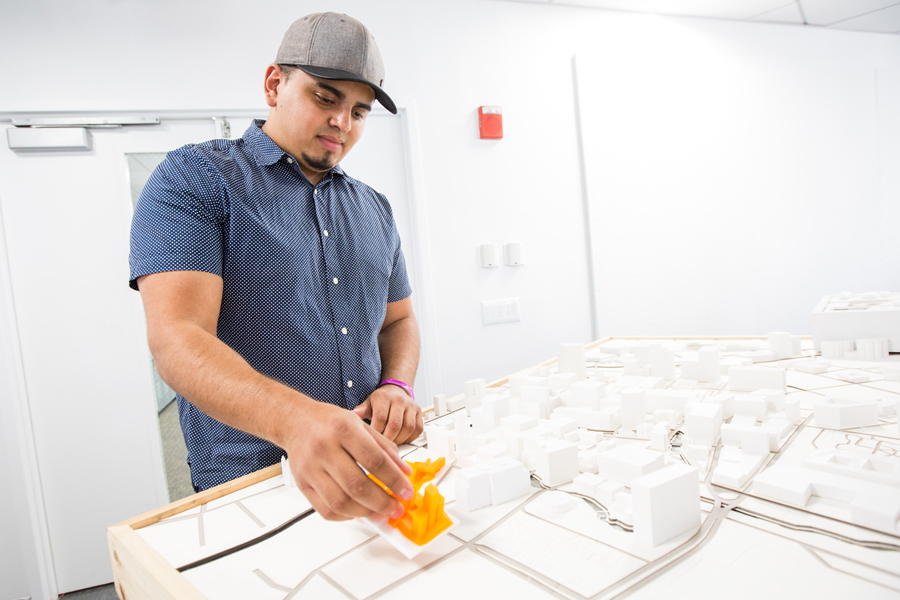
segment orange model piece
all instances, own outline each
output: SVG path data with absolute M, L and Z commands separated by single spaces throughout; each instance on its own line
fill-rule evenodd
M 413 471 L 409 478 L 415 490 L 413 498 L 406 502 L 397 496 L 373 475 L 369 474 L 370 478 L 401 502 L 405 509 L 403 515 L 396 519 L 389 519 L 389 524 L 400 531 L 406 538 L 419 545 L 425 545 L 450 526 L 452 522 L 444 511 L 444 500 L 435 486 L 428 486 L 423 494 L 421 490 L 422 486 L 432 480 L 445 463 L 445 459 L 442 457 L 433 462 L 429 459 L 424 462 L 407 463 L 412 467 Z

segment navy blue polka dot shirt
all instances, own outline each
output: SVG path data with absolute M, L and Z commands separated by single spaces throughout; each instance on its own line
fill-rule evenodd
M 300 170 L 295 160 L 283 151 L 260 129 L 264 121 L 256 121 L 239 140 L 216 140 L 171 151 L 148 180 L 135 210 L 131 231 L 130 286 L 137 290 L 136 279 L 142 275 L 179 270 L 201 271 L 221 276 L 225 285 L 216 334 L 255 369 L 316 399 L 350 409 L 364 401 L 380 382 L 381 366 L 377 337 L 385 317 L 387 303 L 402 300 L 411 294 L 403 254 L 389 202 L 382 194 L 348 176 L 337 165 L 314 187 Z M 194 486 L 200 491 L 276 463 L 284 452 L 277 446 L 212 419 L 179 394 L 177 400 Z

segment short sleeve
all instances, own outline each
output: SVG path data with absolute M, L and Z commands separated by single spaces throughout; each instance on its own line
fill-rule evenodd
M 130 287 L 137 289 L 136 278 L 153 273 L 185 270 L 206 272 L 222 276 L 223 248 L 222 228 L 226 218 L 220 177 L 193 146 L 186 146 L 169 154 L 152 174 L 144 188 L 134 212 L 131 231 L 129 264 L 130 268 Z
M 394 233 L 396 240 L 393 264 L 389 280 L 388 295 L 387 303 L 390 303 L 405 299 L 411 295 L 412 291 L 409 283 L 404 254 L 403 254 L 398 234 L 395 228 Z

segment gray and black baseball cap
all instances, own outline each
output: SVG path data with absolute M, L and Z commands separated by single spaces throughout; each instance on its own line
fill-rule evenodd
M 324 79 L 354 81 L 369 85 L 374 91 L 377 100 L 391 113 L 397 114 L 396 105 L 382 88 L 384 77 L 384 67 L 379 49 L 371 33 L 362 23 L 346 15 L 330 12 L 310 14 L 294 22 L 287 31 L 277 54 L 275 63 L 294 66 L 315 77 Z

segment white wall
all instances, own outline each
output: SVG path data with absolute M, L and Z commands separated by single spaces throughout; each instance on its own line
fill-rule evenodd
M 290 19 L 318 10 L 345 11 L 366 23 L 377 38 L 387 66 L 386 88 L 400 104 L 415 105 L 418 115 L 424 184 L 445 393 L 457 393 L 463 380 L 481 376 L 493 379 L 553 355 L 560 341 L 588 341 L 591 336 L 589 275 L 571 57 L 598 50 L 628 65 L 634 55 L 659 56 L 671 51 L 660 39 L 701 47 L 711 35 L 727 46 L 734 60 L 771 62 L 788 52 L 794 65 L 806 63 L 887 69 L 897 56 L 898 38 L 884 35 L 810 30 L 787 26 L 654 17 L 578 8 L 473 0 L 342 0 L 326 3 L 271 1 L 124 2 L 109 0 L 39 1 L 6 5 L 0 25 L 0 55 L 21 58 L 0 62 L 0 111 L 250 108 L 262 107 L 261 79 Z M 524 268 L 475 269 L 475 247 L 480 242 L 523 241 L 529 262 Z M 509 296 L 522 297 L 523 322 L 482 328 L 478 301 Z M 492 103 L 503 106 L 505 140 L 477 140 L 477 106 Z M 54 233 L 34 223 L 35 240 L 52 240 Z M 643 305 L 622 306 L 623 318 L 634 319 Z M 898 187 L 896 174 L 882 172 L 882 186 Z M 683 197 L 685 211 L 695 210 L 688 195 Z M 792 311 L 808 310 L 804 301 L 794 304 Z M 4 196 L 0 178 L 0 202 L 19 201 Z M 7 565 L 0 565 L 0 578 L 5 578 Z M 661 27 L 670 30 L 664 38 L 658 36 Z
M 895 250 L 900 142 L 896 130 L 900 115 L 900 93 L 896 90 L 900 63 L 900 36 L 834 35 L 820 30 L 698 21 L 655 21 L 652 28 L 636 31 L 626 44 L 611 44 L 602 37 L 578 55 L 577 63 L 588 187 L 595 244 L 593 251 L 601 329 L 605 334 L 761 334 L 774 329 L 810 333 L 810 311 L 823 295 L 847 290 L 868 291 L 899 288 L 900 276 Z M 667 48 L 665 53 L 647 52 L 647 48 Z

